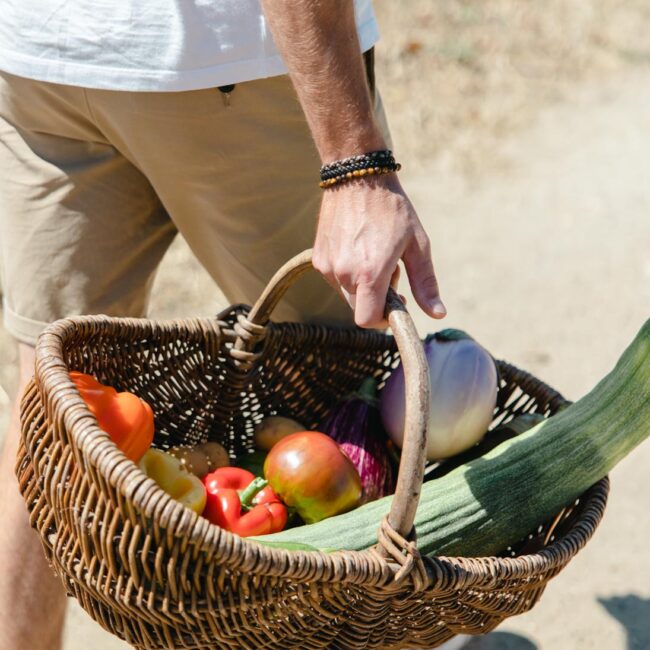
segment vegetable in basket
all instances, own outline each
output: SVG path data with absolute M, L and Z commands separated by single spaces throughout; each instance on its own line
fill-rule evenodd
M 357 507 L 361 501 L 362 491 L 361 481 L 358 473 L 351 461 L 341 450 L 338 444 L 328 436 L 319 432 L 307 431 L 292 434 L 277 442 L 268 454 L 264 466 L 264 475 L 273 489 L 288 506 L 295 509 L 302 519 L 308 523 L 316 522 Z
M 483 440 L 480 445 L 476 445 L 457 455 L 438 464 L 425 472 L 425 481 L 435 480 L 447 474 L 457 467 L 483 455 L 507 440 L 523 433 L 546 419 L 541 413 L 524 413 L 501 425 L 490 432 Z
M 140 468 L 146 475 L 157 483 L 160 488 L 166 492 L 173 498 L 198 514 L 202 514 L 206 503 L 206 490 L 200 479 L 183 468 L 179 459 L 161 450 L 152 448 L 145 453 L 139 463 Z
M 213 523 L 242 537 L 271 533 L 280 531 L 285 527 L 288 517 L 287 509 L 265 479 L 257 478 L 249 471 L 235 467 L 222 467 L 209 474 L 203 479 L 207 493 L 207 502 L 203 516 Z
M 229 465 L 229 458 L 227 450 L 220 444 L 216 442 L 208 442 L 193 446 L 180 446 L 170 449 L 169 453 L 178 458 L 185 469 L 190 472 L 201 478 L 210 472 L 220 467 L 224 467 Z
M 234 460 L 232 464 L 237 467 L 242 468 L 247 470 L 256 476 L 264 476 L 264 464 L 267 456 L 267 452 L 260 450 L 256 450 L 252 452 L 245 452 L 241 454 Z
M 338 443 L 345 454 L 349 457 L 359 474 L 363 489 L 363 502 L 371 501 L 393 493 L 395 486 L 395 479 L 387 445 L 388 441 L 387 435 L 382 425 L 378 409 L 377 390 L 377 381 L 370 376 L 363 383 L 358 392 L 348 397 L 332 409 L 320 429 Z
M 650 435 L 650 321 L 649 319 L 611 372 L 583 398 L 518 436 L 504 442 L 484 455 L 423 486 L 415 520 L 419 550 L 422 554 L 451 555 L 471 557 L 499 553 L 554 516 L 607 474 L 623 458 Z M 375 544 L 379 523 L 389 510 L 391 496 L 365 505 L 350 513 L 260 539 L 264 543 L 300 543 L 323 549 L 363 550 Z
M 127 392 L 117 392 L 114 388 L 102 384 L 90 375 L 71 370 L 70 376 L 87 406 L 97 420 L 99 427 L 107 433 L 117 446 L 128 458 L 137 463 L 149 448 L 153 440 L 154 432 L 154 420 L 152 408 L 143 400 L 133 393 Z
M 427 337 L 424 342 L 426 358 L 428 362 L 431 391 L 428 436 L 426 455 L 428 460 L 440 460 L 462 452 L 477 443 L 485 434 L 491 421 L 496 403 L 497 389 L 497 373 L 494 361 L 488 352 L 468 335 L 460 330 L 447 329 Z M 396 445 L 401 448 L 403 443 L 405 404 L 405 385 L 403 368 L 399 366 L 389 377 L 381 394 L 380 409 L 384 426 Z
M 255 426 L 254 435 L 254 439 L 255 447 L 260 450 L 268 451 L 280 440 L 290 434 L 306 430 L 305 427 L 293 419 L 281 416 L 268 416 Z

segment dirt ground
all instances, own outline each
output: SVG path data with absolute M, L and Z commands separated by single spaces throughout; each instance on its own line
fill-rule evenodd
M 440 2 L 409 0 L 409 2 L 375 2 L 383 38 L 377 47 L 378 77 L 385 102 L 400 117 L 391 124 L 401 159 L 408 165 L 416 165 L 423 159 L 436 158 L 442 167 L 472 175 L 484 172 L 487 158 L 499 151 L 501 140 L 515 130 L 527 127 L 543 106 L 572 96 L 576 84 L 599 79 L 635 64 L 650 62 L 650 44 L 646 36 L 650 21 L 650 4 L 645 0 L 547 0 L 542 3 L 532 0 L 447 0 Z
M 380 77 L 398 151 L 405 152 L 403 180 L 431 236 L 438 273 L 449 316 L 445 325 L 465 328 L 496 355 L 533 372 L 574 400 L 583 395 L 612 365 L 650 313 L 650 69 L 644 66 L 643 41 L 621 36 L 638 34 L 646 11 L 642 3 L 592 2 L 573 3 L 552 1 L 544 5 L 556 18 L 560 35 L 551 37 L 552 25 L 529 0 L 516 11 L 505 1 L 425 3 L 413 1 L 409 30 L 399 30 L 407 19 L 395 9 L 404 3 L 382 3 L 379 18 L 391 25 L 392 45 L 399 56 L 380 60 Z M 612 472 L 612 491 L 605 519 L 590 544 L 551 585 L 531 613 L 507 621 L 492 635 L 471 640 L 467 650 L 645 650 L 650 648 L 650 520 L 646 509 L 650 445 L 646 442 Z M 212 315 L 224 300 L 179 240 L 165 260 L 154 289 L 151 317 Z M 64 650 L 121 650 L 127 646 L 102 631 L 72 602 Z M 450 22 L 474 48 L 474 61 L 484 76 L 491 60 L 508 71 L 502 80 L 474 80 L 474 94 L 467 95 L 474 72 L 460 73 L 472 56 L 460 52 L 445 59 L 437 20 Z M 541 56 L 539 78 L 520 80 L 506 62 L 526 43 L 513 33 L 522 20 L 529 26 L 529 42 Z M 0 378 L 7 392 L 0 391 L 0 419 L 7 421 L 13 347 L 5 334 L 0 340 Z M 416 323 L 423 334 L 436 327 L 416 311 Z M 417 78 L 417 70 L 436 70 L 437 84 Z M 558 63 L 562 57 L 542 54 L 564 46 L 564 66 Z M 428 23 L 435 37 L 434 43 L 421 36 Z M 404 91 L 418 100 L 404 106 Z M 612 10 L 611 20 L 602 20 L 604 10 Z M 456 118 L 444 105 L 456 105 Z M 577 34 L 570 48 L 565 38 Z M 480 24 L 488 25 L 482 41 Z

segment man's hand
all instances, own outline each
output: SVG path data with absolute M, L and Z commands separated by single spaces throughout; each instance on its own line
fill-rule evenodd
M 422 309 L 433 318 L 442 318 L 446 311 L 440 299 L 429 248 L 429 239 L 394 173 L 381 176 L 368 176 L 324 190 L 314 252 L 314 265 L 348 300 L 355 311 L 355 322 L 362 327 L 384 326 L 383 314 L 388 286 L 401 258 L 404 263 L 414 296 Z M 354 155 L 388 148 L 375 121 L 355 25 L 354 4 L 351 0 L 261 0 L 263 9 L 278 47 L 287 66 L 322 161 L 326 163 Z
M 367 177 L 326 190 L 323 197 L 313 257 L 314 265 L 336 289 L 340 289 L 354 310 L 356 324 L 362 327 L 379 327 L 384 325 L 384 310 L 387 291 L 399 261 L 403 261 L 414 296 L 419 306 L 433 318 L 445 317 L 446 310 L 439 296 L 438 286 L 431 258 L 429 240 L 412 206 L 395 175 L 390 175 Z

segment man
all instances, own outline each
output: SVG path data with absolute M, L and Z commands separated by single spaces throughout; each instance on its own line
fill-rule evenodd
M 376 31 L 370 0 L 254 0 L 122 1 L 0 0 L 0 190 L 0 239 L 4 284 L 5 326 L 19 341 L 21 388 L 32 373 L 36 337 L 47 322 L 76 312 L 139 316 L 145 313 L 149 288 L 158 263 L 177 231 L 182 232 L 192 249 L 231 301 L 254 301 L 273 272 L 292 255 L 314 244 L 314 266 L 349 303 L 350 308 L 314 276 L 288 297 L 276 314 L 278 318 L 346 321 L 352 307 L 357 326 L 382 326 L 385 295 L 399 261 L 403 261 L 417 304 L 434 319 L 444 316 L 426 235 L 394 172 L 347 177 L 321 192 L 317 185 L 318 165 L 388 148 L 378 94 L 373 108 L 361 54 L 375 43 Z M 53 650 L 59 646 L 65 600 L 59 583 L 49 574 L 12 477 L 19 425 L 15 411 L 0 465 L 0 567 L 0 649 Z

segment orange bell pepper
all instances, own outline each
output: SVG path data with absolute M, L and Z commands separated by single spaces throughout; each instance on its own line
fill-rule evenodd
M 156 482 L 160 488 L 166 492 L 173 498 L 200 515 L 203 511 L 206 503 L 206 490 L 200 478 L 184 469 L 179 459 L 161 450 L 151 448 L 144 454 L 139 464 L 142 471 Z
M 149 448 L 153 440 L 154 432 L 154 420 L 152 408 L 143 400 L 134 394 L 127 392 L 117 392 L 114 388 L 101 384 L 92 376 L 71 370 L 70 376 L 89 409 L 97 419 L 99 427 L 107 433 L 123 453 L 130 459 L 137 463 Z

